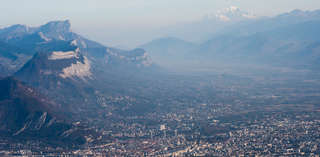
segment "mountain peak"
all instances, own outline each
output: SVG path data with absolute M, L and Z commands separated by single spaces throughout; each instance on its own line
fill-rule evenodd
M 28 26 L 20 24 L 17 24 L 13 25 L 9 27 L 6 28 L 8 28 L 16 30 L 27 30 L 28 28 Z
M 38 32 L 42 32 L 45 37 L 49 39 L 62 40 L 68 41 L 74 39 L 73 35 L 75 34 L 71 31 L 71 25 L 69 20 L 65 20 L 63 21 L 53 21 L 49 22 L 46 24 L 39 27 Z
M 214 19 L 220 21 L 226 22 L 239 21 L 243 20 L 248 19 L 256 18 L 257 17 L 253 14 L 243 10 L 236 6 L 230 6 L 230 7 L 219 10 L 212 14 L 208 14 L 207 17 L 209 19 Z
M 0 38 L 6 41 L 12 38 L 13 38 L 25 35 L 26 34 L 32 33 L 34 30 L 34 28 L 26 26 L 26 25 L 25 25 L 18 24 L 14 25 L 0 29 Z
M 52 41 L 42 45 L 38 48 L 39 52 L 34 55 L 32 59 L 27 62 L 15 75 L 19 78 L 23 78 L 26 80 L 37 80 L 40 78 L 44 78 L 46 79 L 50 77 L 55 78 L 64 78 L 62 79 L 71 78 L 79 78 L 83 80 L 87 78 L 91 78 L 91 64 L 88 58 L 82 55 L 79 48 L 73 45 L 72 42 L 59 41 Z
M 293 10 L 289 12 L 281 14 L 275 17 L 280 18 L 291 18 L 299 21 L 298 19 L 305 21 L 316 20 L 318 20 L 320 16 L 320 10 L 314 10 L 312 11 L 308 10 L 306 11 L 298 9 L 294 9 L 296 10 Z
M 299 9 L 294 9 L 296 10 L 291 11 L 291 13 L 298 14 L 298 13 L 302 13 L 305 12 Z
M 42 26 L 41 25 L 42 30 L 47 31 L 45 30 L 49 31 L 54 30 L 57 32 L 70 32 L 71 30 L 71 24 L 69 20 L 66 20 L 62 21 L 53 21 L 49 22 L 46 24 Z

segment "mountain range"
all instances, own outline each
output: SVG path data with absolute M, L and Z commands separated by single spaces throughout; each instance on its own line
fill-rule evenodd
M 154 68 L 151 59 L 143 49 L 137 49 L 128 51 L 104 46 L 96 42 L 87 39 L 71 31 L 71 25 L 69 21 L 53 21 L 39 27 L 30 27 L 22 25 L 16 25 L 0 30 L 0 39 L 2 39 L 3 47 L 1 60 L 4 60 L 8 62 L 1 62 L 1 69 L 3 69 L 0 73 L 2 76 L 13 75 L 20 80 L 25 82 L 37 88 L 42 89 L 41 92 L 46 93 L 50 97 L 56 98 L 56 94 L 66 93 L 66 89 L 70 89 L 68 93 L 72 93 L 71 95 L 76 95 L 80 98 L 86 98 L 81 90 L 74 90 L 80 87 L 88 89 L 92 88 L 92 84 L 96 84 L 97 80 L 104 80 L 95 77 L 104 77 L 103 73 L 111 73 L 115 76 L 120 68 L 125 74 L 135 73 L 139 71 L 149 70 Z M 83 103 L 82 99 L 76 100 Z M 73 100 L 73 97 L 66 100 Z M 67 99 L 58 99 L 62 101 Z M 80 93 L 74 92 L 79 91 Z
M 71 31 L 71 23 L 67 20 L 65 21 L 56 21 L 50 22 L 42 26 L 36 27 L 30 27 L 23 25 L 14 25 L 6 28 L 0 29 L 0 42 L 2 51 L 0 59 L 3 60 L 0 65 L 2 72 L 0 70 L 0 75 L 10 75 L 17 71 L 43 47 L 43 45 L 55 43 L 53 42 L 57 41 L 74 42 L 78 48 L 82 50 L 82 53 L 86 55 L 91 60 L 96 60 L 92 63 L 103 64 L 107 64 L 110 66 L 124 66 L 125 64 L 131 67 L 133 63 L 137 66 L 150 66 L 152 63 L 151 59 L 147 56 L 146 52 L 141 52 L 141 50 L 126 51 L 114 48 L 104 46 L 96 42 L 87 39 Z M 138 53 L 134 53 L 134 51 L 139 51 Z
M 183 40 L 192 42 L 197 43 L 203 42 L 209 39 L 213 35 L 220 32 L 227 27 L 234 26 L 232 25 L 245 22 L 252 21 L 261 19 L 254 14 L 235 6 L 230 6 L 230 7 L 215 11 L 216 12 L 210 12 L 203 16 L 197 20 L 186 22 L 180 23 L 160 29 L 161 34 L 156 36 L 158 36 L 166 38 L 167 36 L 172 37 L 178 38 Z
M 190 67 L 196 67 L 200 64 L 205 64 L 211 67 L 218 67 L 222 64 L 236 66 L 246 65 L 250 66 L 287 67 L 295 69 L 306 69 L 312 71 L 317 71 L 320 64 L 320 43 L 319 39 L 320 11 L 303 11 L 297 10 L 274 17 L 266 17 L 258 18 L 251 14 L 235 7 L 231 7 L 206 18 L 204 22 L 186 25 L 184 29 L 193 29 L 195 34 L 200 33 L 193 38 L 202 37 L 203 43 L 193 43 L 184 38 L 168 37 L 156 39 L 133 50 L 126 50 L 105 46 L 73 32 L 69 21 L 53 21 L 38 27 L 30 27 L 23 25 L 14 25 L 0 30 L 0 94 L 0 126 L 1 138 L 21 140 L 37 139 L 47 143 L 59 144 L 68 143 L 72 145 L 79 145 L 94 141 L 101 136 L 97 131 L 84 124 L 90 124 L 102 127 L 108 127 L 108 121 L 116 121 L 126 116 L 138 117 L 156 110 L 167 108 L 162 104 L 173 103 L 185 103 L 191 99 L 195 102 L 202 101 L 202 98 L 211 98 L 215 91 L 208 89 L 208 93 L 202 93 L 197 82 L 179 80 L 175 74 L 169 73 L 163 67 L 173 67 L 177 66 Z M 113 119 L 109 119 L 110 115 L 114 115 Z M 200 92 L 194 95 L 194 91 Z M 191 87 L 185 88 L 186 84 Z M 200 79 L 194 75 L 195 79 Z
M 146 44 L 139 46 L 142 48 L 148 51 L 153 60 L 158 64 L 164 65 L 171 64 L 175 62 L 182 62 L 184 58 L 185 55 L 188 55 L 188 52 L 196 48 L 197 46 L 196 44 L 176 38 L 172 37 L 168 37 L 166 38 L 161 38 L 153 40 L 150 42 Z
M 181 59 L 180 63 L 191 64 L 205 63 L 208 65 L 231 64 L 235 65 L 240 64 L 256 64 L 280 67 L 299 68 L 304 68 L 310 70 L 317 69 L 319 61 L 319 38 L 317 34 L 319 34 L 320 18 L 320 10 L 310 11 L 293 10 L 294 11 L 273 17 L 247 18 L 237 21 L 227 26 L 212 34 L 202 42 L 198 44 L 187 42 L 183 42 L 184 47 L 177 50 L 174 56 Z M 162 42 L 156 43 L 152 41 L 141 46 L 149 51 L 151 57 L 156 56 L 154 61 L 164 65 L 168 63 L 162 61 L 171 61 L 171 56 L 167 56 L 171 49 L 178 47 L 182 44 L 167 38 L 157 40 Z M 239 8 L 227 9 L 228 13 L 240 11 Z M 175 39 L 181 41 L 185 41 L 182 39 Z M 214 20 L 218 17 L 214 15 Z M 156 59 L 161 58 L 161 62 Z M 238 13 L 234 14 L 237 18 Z
M 1 89 L 0 98 L 1 96 L 1 109 L 0 116 L 1 130 L 7 135 L 2 137 L 20 139 L 37 139 L 46 142 L 54 142 L 54 144 L 69 143 L 77 145 L 87 143 L 86 137 L 93 137 L 93 135 L 97 135 L 95 131 L 83 126 L 73 125 L 73 123 L 82 120 L 88 121 L 89 117 L 97 118 L 97 111 L 106 112 L 102 105 L 106 103 L 103 93 L 108 92 L 123 94 L 112 90 L 114 86 L 107 84 L 113 79 L 118 77 L 125 78 L 135 74 L 153 70 L 157 68 L 152 62 L 146 51 L 142 49 L 126 50 L 121 50 L 116 48 L 108 47 L 85 38 L 71 31 L 71 25 L 69 21 L 54 21 L 38 27 L 30 27 L 23 25 L 16 25 L 0 29 L 0 76 L 5 78 L 0 81 Z

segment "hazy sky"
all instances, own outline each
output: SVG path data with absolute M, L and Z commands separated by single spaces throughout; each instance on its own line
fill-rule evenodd
M 125 36 L 127 32 L 151 31 L 153 29 L 185 21 L 190 21 L 201 18 L 208 13 L 231 6 L 237 6 L 242 9 L 258 15 L 272 16 L 281 13 L 290 11 L 294 9 L 313 10 L 320 8 L 320 0 L 231 0 L 3 0 L 0 6 L 0 15 L 1 21 L 0 26 L 4 26 L 14 24 L 40 25 L 53 20 L 60 20 L 69 19 L 72 24 L 72 29 L 86 36 L 110 45 L 117 45 L 117 43 L 129 46 L 128 42 L 123 42 Z M 131 36 L 130 39 L 135 38 Z

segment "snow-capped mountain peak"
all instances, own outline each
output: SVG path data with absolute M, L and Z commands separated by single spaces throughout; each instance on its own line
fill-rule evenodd
M 214 13 L 208 14 L 207 17 L 210 20 L 214 19 L 215 20 L 226 22 L 242 21 L 243 20 L 255 18 L 257 17 L 253 14 L 243 10 L 242 11 L 239 7 L 233 6 L 219 10 Z

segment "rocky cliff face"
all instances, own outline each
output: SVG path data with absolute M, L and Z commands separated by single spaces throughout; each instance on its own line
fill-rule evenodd
M 11 138 L 31 140 L 34 139 L 47 142 L 47 140 L 52 143 L 59 144 L 57 143 L 63 144 L 63 141 L 70 143 L 74 143 L 81 144 L 86 142 L 84 137 L 76 132 L 77 128 L 70 123 L 66 119 L 64 115 L 59 113 L 57 104 L 51 101 L 40 94 L 35 90 L 31 88 L 11 77 L 0 80 L 0 132 L 2 133 L 1 138 Z M 66 134 L 68 131 L 71 133 Z

